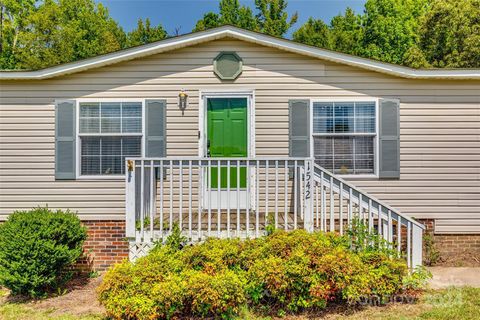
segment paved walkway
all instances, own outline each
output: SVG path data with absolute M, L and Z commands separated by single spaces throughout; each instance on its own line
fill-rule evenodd
M 445 288 L 451 286 L 465 286 L 480 287 L 480 268 L 466 267 L 431 267 L 427 268 L 432 272 L 433 277 L 430 281 L 430 287 L 433 289 L 440 289 Z

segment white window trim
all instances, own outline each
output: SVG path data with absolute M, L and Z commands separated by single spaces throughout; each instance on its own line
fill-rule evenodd
M 358 97 L 346 97 L 320 98 L 310 99 L 310 153 L 314 159 L 314 146 L 313 119 L 313 104 L 319 102 L 375 102 L 375 118 L 374 161 L 374 174 L 335 174 L 343 178 L 352 179 L 379 179 L 379 104 L 380 98 L 364 96 L 360 96 Z M 368 134 L 359 134 L 352 133 L 347 136 L 368 136 Z M 325 134 L 325 136 L 333 136 L 336 134 Z M 323 135 L 321 134 L 314 134 L 317 135 Z
M 142 105 L 142 134 L 134 133 L 112 133 L 104 136 L 141 136 L 141 157 L 144 157 L 145 153 L 145 127 L 146 123 L 145 114 L 145 104 L 146 98 L 84 98 L 76 100 L 76 149 L 76 180 L 125 180 L 125 174 L 113 175 L 81 175 L 81 141 L 80 136 L 101 136 L 95 133 L 91 134 L 80 134 L 80 104 L 84 103 L 129 102 L 140 102 Z M 151 100 L 156 98 L 147 98 Z

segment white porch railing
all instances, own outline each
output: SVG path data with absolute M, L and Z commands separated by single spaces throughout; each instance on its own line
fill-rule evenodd
M 176 224 L 191 243 L 201 241 L 207 237 L 228 237 L 251 238 L 264 235 L 269 225 L 278 229 L 291 230 L 299 228 L 337 232 L 343 234 L 356 216 L 367 224 L 370 230 L 374 229 L 389 242 L 395 243 L 399 253 L 405 256 L 409 266 L 420 265 L 422 260 L 422 225 L 315 164 L 313 159 L 296 158 L 211 158 L 182 157 L 157 159 L 145 158 L 127 159 L 126 192 L 126 236 L 131 239 L 130 246 L 131 260 L 144 254 L 155 241 L 164 241 Z

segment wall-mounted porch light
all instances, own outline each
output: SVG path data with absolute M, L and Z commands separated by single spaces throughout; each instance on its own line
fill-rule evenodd
M 178 96 L 178 106 L 181 111 L 183 116 L 184 112 L 188 105 L 188 94 L 184 91 L 186 90 L 182 89 Z

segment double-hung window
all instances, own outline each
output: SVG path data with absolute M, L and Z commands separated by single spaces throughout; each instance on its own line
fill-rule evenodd
M 143 113 L 143 109 L 142 102 L 99 102 L 91 103 L 79 103 L 79 143 L 80 147 L 79 158 L 80 162 L 79 169 L 80 176 L 102 176 L 123 175 L 125 171 L 125 157 L 138 157 L 142 155 L 143 125 L 142 117 Z
M 354 175 L 366 175 L 375 174 L 375 160 L 377 135 L 376 128 L 376 101 L 367 102 L 313 102 L 313 146 L 314 156 L 317 164 L 337 174 Z

